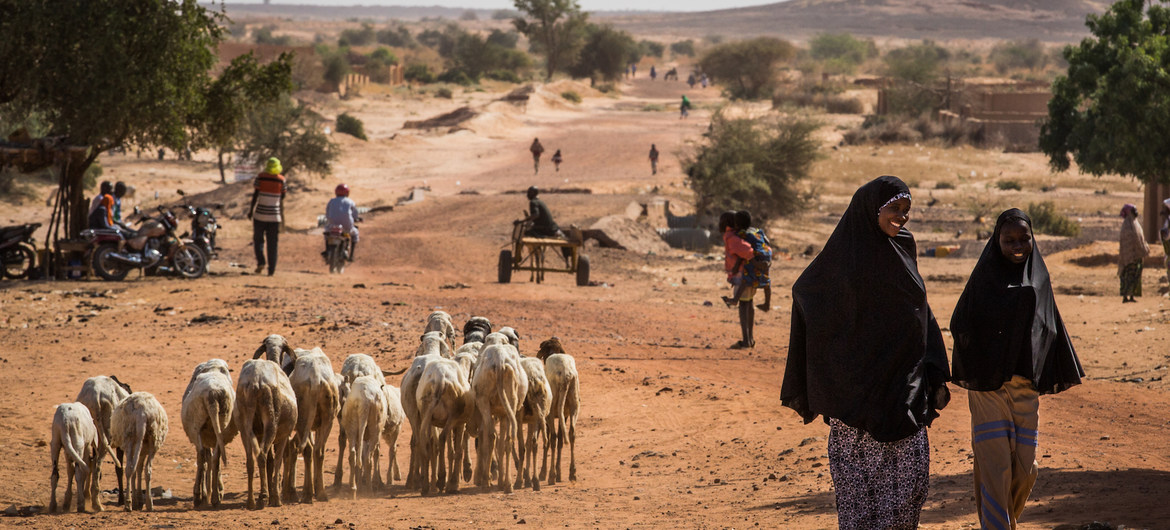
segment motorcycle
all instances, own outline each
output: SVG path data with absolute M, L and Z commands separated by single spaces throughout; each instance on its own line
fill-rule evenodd
M 115 229 L 89 229 L 81 232 L 81 236 L 90 242 L 91 252 L 91 267 L 98 276 L 108 281 L 122 281 L 132 269 L 140 269 L 147 273 L 155 272 L 172 273 L 188 279 L 200 278 L 207 270 L 208 256 L 196 244 L 185 242 L 174 234 L 178 224 L 173 213 L 158 206 L 159 215 L 155 217 L 145 217 L 136 231 L 126 231 Z
M 22 225 L 0 228 L 0 269 L 0 275 L 12 279 L 20 279 L 28 277 L 34 266 L 36 253 L 33 234 L 41 225 L 40 223 Z
M 344 230 L 342 226 L 334 225 L 327 228 L 324 233 L 325 243 L 325 251 L 323 255 L 331 273 L 342 273 L 348 261 L 351 237 L 350 233 Z
M 198 246 L 208 258 L 208 266 L 210 259 L 217 257 L 215 250 L 215 242 L 216 232 L 220 227 L 210 210 L 204 207 L 197 208 L 187 205 L 187 211 L 192 217 L 192 224 L 190 233 L 190 239 L 194 245 Z M 186 239 L 189 233 L 184 233 L 180 238 Z

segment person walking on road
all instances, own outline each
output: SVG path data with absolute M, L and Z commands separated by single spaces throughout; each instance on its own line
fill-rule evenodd
M 656 148 L 656 144 L 652 144 L 649 153 L 649 159 L 651 163 L 652 171 L 652 175 L 656 175 L 659 156 L 659 152 Z
M 551 159 L 552 163 L 553 162 L 557 172 L 559 172 L 559 165 L 563 162 L 563 158 L 560 148 L 554 154 Z
M 1144 258 L 1150 254 L 1150 246 L 1146 243 L 1143 231 L 1138 220 L 1138 212 L 1136 206 L 1132 204 L 1125 204 L 1120 212 L 1123 221 L 1120 232 L 1118 270 L 1118 274 L 1120 281 L 1120 293 L 1123 298 L 1123 303 L 1137 302 L 1134 297 L 1142 295 L 1142 284 L 1141 279 Z
M 1036 456 L 1040 436 L 1038 423 L 1039 395 L 1058 393 L 1080 383 L 1084 373 L 1056 305 L 1047 267 L 1033 239 L 1031 221 L 1025 212 L 1014 208 L 1000 214 L 995 227 L 957 303 L 949 325 L 955 342 L 952 355 L 954 384 L 966 389 L 971 416 L 975 507 L 982 528 L 1014 529 L 1038 475 Z
M 539 164 L 541 155 L 544 151 L 544 147 L 540 142 L 538 138 L 534 138 L 534 140 L 530 147 L 530 152 L 532 153 L 534 164 L 534 174 L 538 174 L 539 170 Z
M 283 221 L 282 207 L 286 192 L 286 180 L 282 173 L 283 169 L 279 160 L 273 157 L 268 159 L 264 171 L 255 178 L 253 184 L 254 190 L 247 216 L 253 221 L 253 240 L 257 266 L 254 272 L 258 275 L 267 266 L 268 275 L 272 276 L 276 270 L 279 232 Z M 264 254 L 267 249 L 267 258 Z

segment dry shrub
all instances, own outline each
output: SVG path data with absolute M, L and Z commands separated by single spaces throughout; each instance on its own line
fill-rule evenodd
M 777 92 L 772 99 L 773 109 L 788 106 L 815 108 L 820 108 L 831 114 L 860 114 L 864 112 L 864 105 L 860 99 L 841 95 L 839 88 L 823 85 L 805 85 Z
M 963 145 L 984 146 L 988 145 L 979 128 L 969 123 L 946 123 L 933 120 L 924 115 L 917 118 L 894 116 L 870 116 L 858 127 L 848 131 L 843 136 L 843 141 L 850 145 L 858 145 L 870 143 L 886 144 L 891 143 L 912 143 L 933 140 L 937 140 L 947 146 Z

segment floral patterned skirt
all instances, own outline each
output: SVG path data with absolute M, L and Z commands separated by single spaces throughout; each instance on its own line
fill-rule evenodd
M 846 425 L 837 419 L 830 419 L 830 434 L 828 440 L 828 452 L 831 474 L 835 488 L 839 526 L 841 530 L 864 529 L 917 529 L 920 513 L 926 499 L 929 482 L 929 444 L 925 427 L 909 437 L 890 443 L 879 442 L 866 432 Z
M 1141 296 L 1141 290 L 1142 260 L 1137 260 L 1126 265 L 1119 274 L 1120 280 L 1120 295 L 1124 297 L 1130 296 L 1132 297 Z

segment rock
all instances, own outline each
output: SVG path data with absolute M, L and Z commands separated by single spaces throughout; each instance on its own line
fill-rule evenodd
M 19 510 L 18 506 L 16 504 L 12 504 L 2 512 L 9 516 L 14 516 L 18 514 Z
M 801 447 L 809 445 L 823 440 L 823 437 L 810 437 L 802 440 L 799 445 Z
M 524 519 L 519 519 L 516 524 L 526 524 L 526 520 Z
M 343 520 L 341 518 L 337 518 L 334 524 L 343 524 Z
M 633 500 L 637 501 L 641 499 L 640 498 L 639 496 L 635 496 L 634 495 Z
M 777 478 L 775 474 L 774 473 L 770 473 L 767 478 L 767 480 L 777 480 Z
M 365 289 L 366 287 L 367 286 L 363 283 L 357 283 L 352 286 L 355 289 Z

